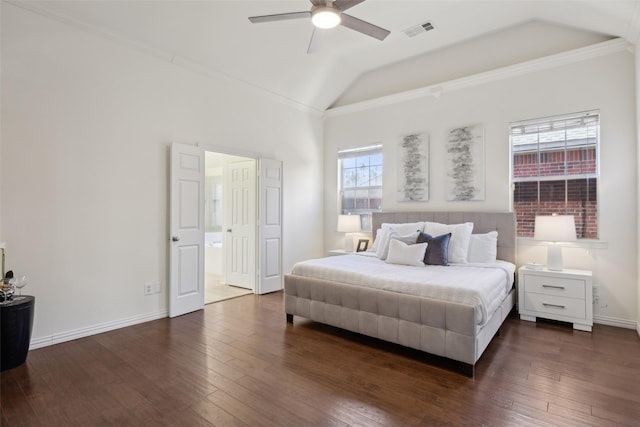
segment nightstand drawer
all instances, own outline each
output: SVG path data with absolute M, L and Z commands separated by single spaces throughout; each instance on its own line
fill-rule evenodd
M 585 299 L 578 299 L 527 292 L 524 296 L 525 309 L 531 311 L 548 314 L 584 319 L 586 315 Z
M 549 295 L 553 295 L 581 299 L 585 299 L 585 280 L 540 276 L 532 274 L 527 274 L 524 279 L 524 288 L 526 293 L 533 293 Z

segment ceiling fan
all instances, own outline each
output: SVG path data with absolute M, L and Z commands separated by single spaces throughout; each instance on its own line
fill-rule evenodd
M 384 40 L 390 33 L 390 31 L 354 17 L 343 12 L 350 8 L 365 1 L 366 0 L 310 0 L 312 7 L 310 11 L 286 13 L 248 17 L 252 23 L 260 23 L 294 19 L 307 18 L 311 17 L 311 20 L 314 25 L 314 29 L 308 49 L 308 53 L 312 53 L 316 47 L 314 40 L 318 28 L 323 29 L 332 28 L 338 25 L 343 26 L 379 40 Z

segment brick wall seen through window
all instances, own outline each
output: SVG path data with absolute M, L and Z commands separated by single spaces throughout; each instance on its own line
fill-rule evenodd
M 533 237 L 535 216 L 557 214 L 575 216 L 577 238 L 598 238 L 597 218 L 598 212 L 597 193 L 599 135 L 599 112 L 589 112 L 580 114 L 511 124 L 513 201 L 517 219 L 518 236 Z

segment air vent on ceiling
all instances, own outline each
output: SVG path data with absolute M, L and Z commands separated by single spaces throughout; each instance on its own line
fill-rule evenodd
M 405 29 L 404 32 L 407 36 L 411 38 L 427 32 L 434 29 L 434 27 L 431 22 L 425 22 L 425 23 Z

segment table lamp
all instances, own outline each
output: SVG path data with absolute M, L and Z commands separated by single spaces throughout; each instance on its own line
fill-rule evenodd
M 534 240 L 545 241 L 552 243 L 548 246 L 547 261 L 547 269 L 554 271 L 563 271 L 563 266 L 562 249 L 558 242 L 567 242 L 577 240 L 575 225 L 574 216 L 570 215 L 553 215 L 547 216 L 536 216 L 535 221 Z
M 340 232 L 346 233 L 345 238 L 345 246 L 344 248 L 345 252 L 354 252 L 353 237 L 353 233 L 360 232 L 361 228 L 360 215 L 339 215 L 338 220 L 337 227 L 337 231 Z

